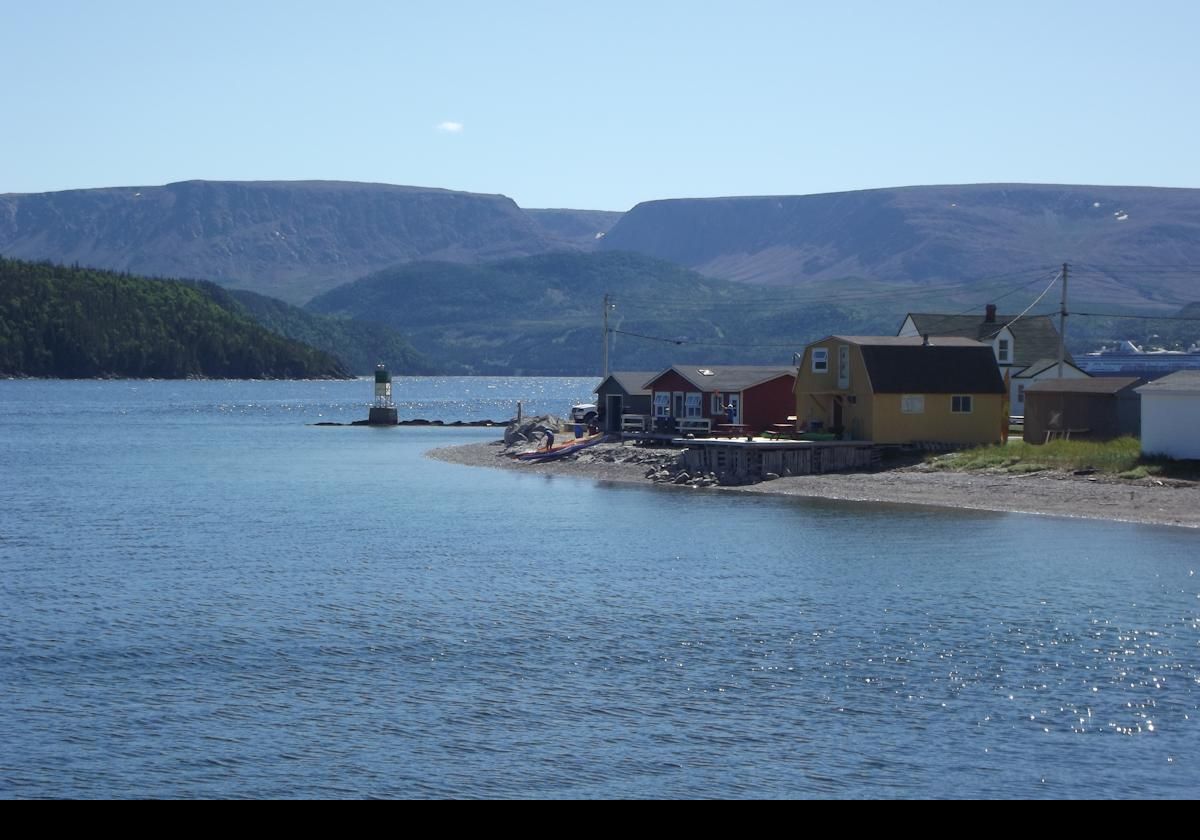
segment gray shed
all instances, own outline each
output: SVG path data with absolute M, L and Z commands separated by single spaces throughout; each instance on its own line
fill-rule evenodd
M 1025 389 L 1025 411 L 1024 440 L 1029 443 L 1041 444 L 1056 436 L 1105 440 L 1128 435 L 1138 436 L 1140 431 L 1140 400 L 1135 388 L 1145 380 L 1135 377 L 1097 377 L 1078 379 L 1047 379 L 1038 381 Z
M 644 387 L 658 372 L 638 372 L 618 371 L 610 374 L 595 388 L 597 409 L 601 416 L 602 427 L 605 432 L 620 432 L 622 427 L 622 414 L 649 416 L 651 412 L 651 392 Z

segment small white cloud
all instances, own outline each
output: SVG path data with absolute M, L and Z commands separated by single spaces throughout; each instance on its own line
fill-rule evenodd
M 436 130 L 446 133 L 451 133 L 455 134 L 460 133 L 464 130 L 464 124 L 456 121 L 443 121 L 436 126 Z

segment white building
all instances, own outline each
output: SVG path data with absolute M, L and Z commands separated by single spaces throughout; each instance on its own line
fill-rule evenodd
M 1143 456 L 1162 455 L 1176 459 L 1200 459 L 1200 371 L 1185 370 L 1174 373 L 1137 388 L 1141 398 L 1141 443 Z

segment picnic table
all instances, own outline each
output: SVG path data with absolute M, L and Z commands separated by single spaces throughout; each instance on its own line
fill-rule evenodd
M 731 438 L 749 435 L 749 426 L 742 424 L 735 424 L 725 423 L 717 425 L 716 436 L 726 436 Z

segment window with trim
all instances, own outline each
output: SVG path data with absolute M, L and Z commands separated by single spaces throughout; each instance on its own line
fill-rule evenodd
M 1023 403 L 1025 398 L 1025 386 L 1022 384 L 1018 384 L 1017 389 L 1017 403 Z
M 697 392 L 691 392 L 686 394 L 685 401 L 685 409 L 684 416 L 688 418 L 698 418 L 703 416 L 702 407 L 702 394 Z
M 654 417 L 665 417 L 669 415 L 670 402 L 671 394 L 666 392 L 655 392 L 654 397 Z
M 813 348 L 812 353 L 812 364 L 811 369 L 813 373 L 827 373 L 829 368 L 828 359 L 828 349 L 824 348 Z
M 952 413 L 972 413 L 972 395 L 954 395 L 952 398 Z
M 1010 340 L 1005 338 L 998 339 L 997 352 L 998 363 L 1007 363 L 1010 361 L 1011 351 L 1011 347 Z
M 924 414 L 924 395 L 903 395 L 901 399 L 901 412 L 905 414 Z

